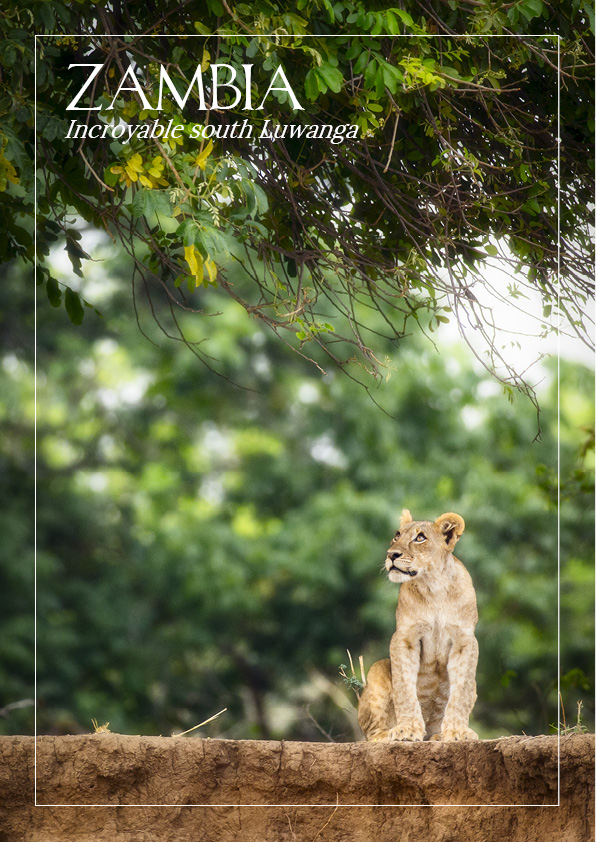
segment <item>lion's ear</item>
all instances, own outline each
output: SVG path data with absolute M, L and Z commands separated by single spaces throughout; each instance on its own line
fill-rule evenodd
M 402 509 L 399 525 L 400 530 L 413 521 L 410 511 L 407 509 Z
M 451 551 L 454 547 L 465 528 L 465 523 L 463 519 L 460 515 L 453 513 L 445 513 L 435 520 L 435 524 L 445 537 L 446 544 Z

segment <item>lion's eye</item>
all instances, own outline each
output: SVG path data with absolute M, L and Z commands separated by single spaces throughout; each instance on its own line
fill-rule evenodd
M 394 537 L 394 540 L 397 540 L 400 536 L 400 532 L 398 531 L 397 531 Z
M 414 540 L 415 543 L 422 543 L 422 542 L 426 541 L 426 537 L 423 533 L 419 533 Z

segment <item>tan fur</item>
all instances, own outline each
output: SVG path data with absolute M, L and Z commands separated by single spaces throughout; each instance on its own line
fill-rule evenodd
M 454 513 L 443 514 L 435 521 L 413 521 L 409 510 L 402 510 L 399 529 L 388 550 L 385 565 L 389 580 L 401 584 L 396 615 L 396 630 L 390 643 L 390 658 L 377 662 L 370 668 L 358 708 L 359 724 L 367 740 L 409 740 L 438 739 L 446 741 L 477 739 L 477 734 L 467 726 L 476 697 L 475 675 L 478 657 L 478 647 L 474 632 L 477 621 L 476 597 L 471 578 L 464 566 L 451 552 L 466 527 L 462 517 Z

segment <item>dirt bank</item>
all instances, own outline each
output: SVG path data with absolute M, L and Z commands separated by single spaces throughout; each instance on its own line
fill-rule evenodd
M 200 842 L 239 839 L 243 842 L 352 840 L 427 842 L 485 842 L 506 839 L 515 842 L 586 842 L 593 839 L 594 735 L 575 735 L 561 738 L 561 804 L 557 805 L 557 737 L 518 737 L 473 743 L 376 744 L 358 743 L 341 744 L 130 737 L 107 733 L 87 736 L 39 737 L 37 748 L 37 805 L 78 805 L 74 806 L 34 806 L 34 740 L 27 737 L 0 738 L 0 842 L 22 839 L 37 842 L 111 842 L 122 839 L 131 842 Z

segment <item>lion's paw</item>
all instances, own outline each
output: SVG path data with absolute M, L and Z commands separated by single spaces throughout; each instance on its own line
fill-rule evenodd
M 469 741 L 478 739 L 478 734 L 469 727 L 461 725 L 449 725 L 441 727 L 440 741 Z
M 424 723 L 415 718 L 399 720 L 396 725 L 389 730 L 388 734 L 388 738 L 393 741 L 420 741 L 424 740 L 425 732 L 425 728 Z
M 375 733 L 367 738 L 369 742 L 379 742 L 386 741 L 390 739 L 389 733 L 386 729 Z

